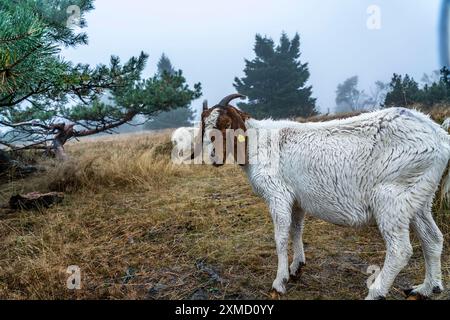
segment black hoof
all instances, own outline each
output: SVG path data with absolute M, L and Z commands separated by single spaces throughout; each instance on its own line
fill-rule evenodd
M 430 300 L 430 298 L 425 296 L 418 293 L 413 292 L 413 289 L 405 289 L 404 292 L 406 296 L 406 300 Z
M 433 288 L 433 293 L 436 294 L 440 294 L 442 293 L 442 289 L 439 287 L 437 286 Z
M 430 300 L 430 298 L 419 294 L 414 294 L 410 295 L 410 296 L 405 299 L 407 300 Z
M 411 288 L 409 289 L 407 289 L 403 290 L 404 293 L 406 297 L 408 297 L 412 295 L 413 293 L 413 289 Z
M 386 297 L 382 296 L 378 296 L 378 297 L 373 300 L 386 300 Z
M 405 295 L 408 300 L 430 300 L 430 297 L 427 297 L 418 293 L 414 293 L 413 290 L 414 289 L 405 289 L 407 290 L 403 290 L 403 291 Z M 439 287 L 437 286 L 432 289 L 433 294 L 438 294 L 442 293 L 442 289 Z
M 303 263 L 301 263 L 298 268 L 295 274 L 293 275 L 291 274 L 290 276 L 291 280 L 295 281 L 300 279 L 303 273 L 303 269 L 305 266 L 305 264 Z

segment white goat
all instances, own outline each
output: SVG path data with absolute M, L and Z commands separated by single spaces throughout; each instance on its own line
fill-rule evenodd
M 409 226 L 413 227 L 422 244 L 426 267 L 425 283 L 413 288 L 410 293 L 418 297 L 427 297 L 442 290 L 441 259 L 443 236 L 433 219 L 431 211 L 433 199 L 450 158 L 450 137 L 442 128 L 422 113 L 402 108 L 393 108 L 377 111 L 346 119 L 319 123 L 299 123 L 287 121 L 256 120 L 228 104 L 241 95 L 230 95 L 213 108 L 204 110 L 202 116 L 203 140 L 207 143 L 212 143 L 207 132 L 211 129 L 217 129 L 223 132 L 228 129 L 260 132 L 270 129 L 278 134 L 279 164 L 276 172 L 270 172 L 270 162 L 252 162 L 252 155 L 248 154 L 248 162 L 242 165 L 253 188 L 267 203 L 274 223 L 276 247 L 278 256 L 278 272 L 272 287 L 280 294 L 286 293 L 285 285 L 291 275 L 296 275 L 305 261 L 302 239 L 303 224 L 305 213 L 335 224 L 356 227 L 376 223 L 386 244 L 386 256 L 383 268 L 369 289 L 368 299 L 379 299 L 385 297 L 399 272 L 406 266 L 413 251 L 410 241 Z M 245 145 L 248 153 L 254 143 L 258 143 L 257 147 L 272 156 L 270 142 L 256 142 L 246 136 Z M 288 242 L 290 231 L 293 239 L 294 253 L 293 261 L 288 268 Z M 215 146 L 210 155 L 213 165 L 216 158 Z M 238 140 L 244 141 L 240 135 Z
M 194 143 L 196 136 L 199 132 L 199 128 L 191 127 L 180 127 L 173 132 L 171 137 L 171 141 L 174 147 L 174 156 L 179 160 L 184 161 L 190 157 L 191 151 L 194 147 Z

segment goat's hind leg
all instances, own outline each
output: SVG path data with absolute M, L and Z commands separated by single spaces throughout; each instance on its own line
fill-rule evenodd
M 426 274 L 424 283 L 409 290 L 404 291 L 409 295 L 428 298 L 434 293 L 440 293 L 443 289 L 441 267 L 441 257 L 443 245 L 443 236 L 432 216 L 431 209 L 431 202 L 428 202 L 424 209 L 417 214 L 412 221 L 412 225 L 421 243 L 424 257 L 425 260 Z
M 305 258 L 303 242 L 302 238 L 304 223 L 305 212 L 297 205 L 295 204 L 292 212 L 291 233 L 293 245 L 293 250 L 294 254 L 293 257 L 293 261 L 290 266 L 290 275 L 293 277 L 297 277 L 300 275 L 302 267 L 305 265 Z

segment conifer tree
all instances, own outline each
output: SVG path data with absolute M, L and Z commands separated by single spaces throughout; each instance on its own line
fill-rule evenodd
M 153 117 L 145 126 L 146 129 L 151 130 L 158 130 L 170 128 L 186 127 L 191 126 L 194 119 L 194 113 L 188 104 L 187 105 L 168 111 L 161 112 Z M 169 58 L 163 53 L 157 65 L 158 73 L 160 75 L 169 74 L 173 75 L 176 72 Z
M 385 107 L 406 107 L 410 106 L 415 103 L 420 102 L 420 91 L 419 84 L 411 77 L 407 74 L 403 77 L 400 75 L 394 73 L 391 81 L 389 85 L 389 91 L 386 96 L 384 104 Z
M 171 75 L 175 74 L 176 71 L 175 71 L 169 58 L 163 53 L 159 60 L 157 66 L 159 76 L 160 75 L 161 75 L 165 72 Z
M 291 40 L 284 32 L 277 47 L 272 39 L 257 34 L 254 50 L 256 57 L 252 60 L 245 60 L 246 66 L 244 70 L 245 76 L 241 78 L 235 78 L 234 86 L 239 93 L 246 95 L 249 99 L 248 103 L 238 104 L 242 109 L 250 113 L 256 118 L 271 117 L 275 119 L 297 117 L 308 117 L 317 114 L 316 107 L 316 99 L 312 97 L 312 87 L 307 85 L 310 75 L 307 63 L 300 62 L 300 37 L 297 33 Z

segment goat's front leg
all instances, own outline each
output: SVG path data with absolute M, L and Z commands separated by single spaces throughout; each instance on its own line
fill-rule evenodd
M 289 279 L 288 256 L 288 251 L 289 233 L 291 225 L 292 205 L 281 201 L 271 202 L 270 209 L 274 225 L 276 247 L 278 256 L 278 269 L 276 278 L 273 283 L 272 288 L 280 294 L 286 293 L 286 284 Z
M 304 223 L 305 212 L 300 208 L 298 206 L 294 206 L 292 214 L 291 233 L 293 245 L 293 253 L 294 251 L 293 261 L 290 267 L 290 276 L 294 277 L 298 276 L 302 268 L 305 264 L 305 258 L 303 242 L 302 238 Z

